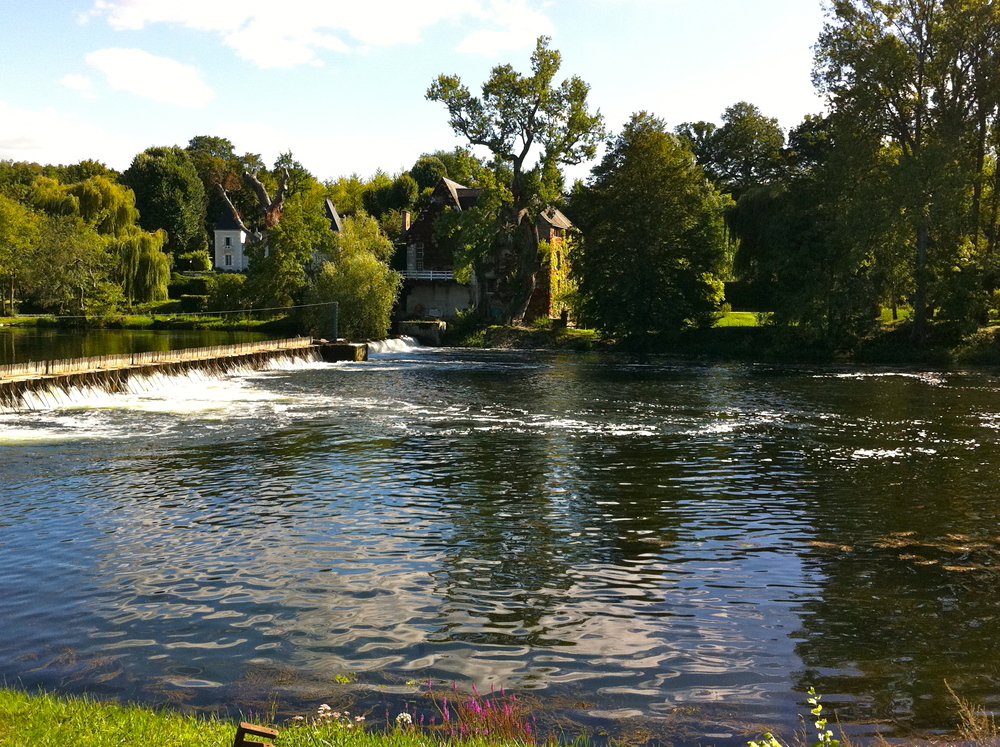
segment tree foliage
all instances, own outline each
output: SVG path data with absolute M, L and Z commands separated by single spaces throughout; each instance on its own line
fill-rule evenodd
M 752 187 L 769 183 L 780 175 L 782 168 L 782 149 L 784 145 L 784 134 L 776 119 L 765 117 L 757 106 L 745 102 L 740 102 L 727 108 L 722 116 L 723 126 L 717 127 L 711 123 L 702 122 L 686 123 L 675 128 L 675 132 L 685 141 L 695 155 L 697 162 L 721 191 L 732 194 L 735 200 Z
M 19 202 L 0 194 L 0 301 L 1 311 L 6 315 L 13 315 L 16 309 L 15 302 L 22 280 L 30 267 L 32 250 L 36 247 L 39 239 L 41 217 Z
M 343 230 L 337 237 L 329 260 L 323 262 L 312 283 L 306 298 L 308 303 L 338 303 L 340 335 L 353 340 L 379 339 L 385 337 L 389 330 L 391 313 L 402 279 L 388 264 L 394 250 L 392 243 L 384 236 L 374 218 L 363 214 L 345 219 Z M 313 325 L 318 325 L 318 315 L 329 313 L 324 309 L 313 314 Z
M 587 98 L 590 88 L 581 78 L 573 76 L 556 85 L 554 81 L 561 65 L 561 53 L 549 48 L 549 37 L 540 37 L 531 58 L 531 75 L 523 75 L 507 64 L 494 67 L 488 80 L 483 84 L 481 96 L 474 96 L 457 76 L 440 75 L 427 91 L 427 99 L 445 104 L 451 128 L 471 145 L 486 147 L 494 158 L 493 170 L 503 181 L 493 220 L 496 227 L 491 256 L 479 256 L 479 264 L 490 265 L 499 275 L 498 295 L 508 319 L 522 321 L 535 285 L 539 262 L 539 239 L 535 224 L 538 214 L 560 196 L 562 185 L 560 165 L 576 164 L 593 157 L 603 133 L 601 114 L 590 112 Z M 483 242 L 465 242 L 485 248 Z M 480 218 L 472 217 L 472 221 L 481 226 Z
M 983 194 L 990 158 L 989 133 L 995 132 L 1000 81 L 995 66 L 1000 52 L 1000 9 L 989 0 L 836 0 L 817 47 L 816 82 L 829 98 L 834 110 L 850 117 L 856 126 L 890 142 L 893 195 L 909 226 L 914 286 L 914 338 L 923 337 L 931 307 L 969 309 L 972 295 L 985 295 L 977 277 L 986 268 L 983 255 Z
M 109 248 L 118 258 L 115 276 L 127 301 L 137 303 L 168 300 L 167 286 L 170 280 L 170 257 L 161 250 L 167 239 L 165 232 L 159 231 L 155 233 L 133 231 L 110 241 Z
M 664 122 L 644 112 L 632 116 L 597 167 L 593 169 L 590 180 L 573 194 L 569 209 L 583 235 L 573 263 L 585 318 L 614 334 L 632 337 L 694 325 L 703 326 L 713 322 L 722 297 L 721 272 L 724 254 L 723 210 L 729 201 L 713 188 L 685 145 L 667 130 Z
M 188 153 L 179 147 L 151 147 L 136 156 L 127 170 L 122 174 L 121 182 L 133 190 L 139 214 L 139 225 L 148 232 L 165 231 L 168 238 L 164 249 L 175 255 L 204 249 L 206 244 L 205 225 L 206 196 L 204 187 Z

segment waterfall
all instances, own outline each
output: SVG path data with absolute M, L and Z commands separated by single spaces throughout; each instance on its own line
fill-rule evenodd
M 116 403 L 127 407 L 136 398 L 169 396 L 188 401 L 189 409 L 201 409 L 217 405 L 217 384 L 267 371 L 286 370 L 324 364 L 318 363 L 316 351 L 308 350 L 261 360 L 221 365 L 203 365 L 172 369 L 149 370 L 83 383 L 68 383 L 73 380 L 65 377 L 61 380 L 38 379 L 17 393 L 15 397 L 0 402 L 0 415 L 65 409 L 108 406 Z
M 421 349 L 422 346 L 414 338 L 405 336 L 395 338 L 391 338 L 379 341 L 368 343 L 369 349 L 369 354 L 383 354 L 390 353 L 409 352 Z

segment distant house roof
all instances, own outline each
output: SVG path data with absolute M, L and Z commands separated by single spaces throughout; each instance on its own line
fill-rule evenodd
M 325 214 L 330 223 L 331 230 L 340 233 L 343 229 L 342 219 L 332 202 L 328 197 L 325 201 Z
M 442 178 L 441 183 L 448 191 L 452 199 L 453 206 L 463 210 L 473 207 L 476 203 L 483 190 L 479 188 L 469 188 L 446 178 Z
M 217 217 L 214 223 L 214 230 L 229 231 L 239 231 L 241 228 L 230 210 L 223 210 Z
M 571 221 L 560 211 L 553 207 L 549 207 L 541 213 L 540 218 L 554 228 L 565 229 L 573 228 Z

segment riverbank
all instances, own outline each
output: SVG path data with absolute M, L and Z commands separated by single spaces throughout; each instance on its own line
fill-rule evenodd
M 838 347 L 809 335 L 794 327 L 743 325 L 718 326 L 708 329 L 689 329 L 674 333 L 651 334 L 640 340 L 617 340 L 592 329 L 492 326 L 483 329 L 456 331 L 446 339 L 447 346 L 523 350 L 536 349 L 616 352 L 679 356 L 692 359 L 792 363 L 829 363 L 895 365 L 924 365 L 942 367 L 954 365 L 1000 365 L 1000 326 L 985 326 L 971 334 L 964 334 L 947 325 L 933 325 L 923 343 L 917 344 L 910 339 L 909 327 L 905 324 L 888 327 L 848 348 Z
M 238 721 L 244 720 L 278 729 L 279 733 L 276 743 L 279 747 L 312 747 L 335 744 L 339 747 L 429 747 L 442 741 L 403 718 L 396 720 L 396 727 L 387 732 L 365 730 L 363 718 L 326 710 L 310 718 L 274 725 L 270 716 L 259 714 L 244 714 L 227 721 L 218 717 L 178 713 L 169 709 L 54 695 L 45 693 L 29 694 L 10 689 L 0 689 L 0 745 L 44 745 L 48 747 L 125 747 L 153 745 L 167 747 L 232 747 Z M 469 747 L 509 747 L 526 744 L 524 740 L 505 736 L 481 735 L 457 738 L 443 732 L 449 743 Z
M 48 747 L 142 747 L 149 745 L 176 747 L 232 747 L 238 723 L 244 721 L 277 731 L 276 747 L 316 747 L 323 744 L 349 747 L 526 747 L 536 745 L 590 747 L 589 737 L 561 734 L 557 737 L 538 735 L 507 700 L 499 708 L 483 697 L 460 698 L 436 704 L 449 721 L 429 727 L 405 710 L 392 718 L 386 712 L 386 726 L 381 730 L 368 727 L 366 717 L 333 710 L 324 703 L 313 716 L 297 716 L 277 723 L 274 714 L 242 713 L 232 718 L 174 711 L 167 707 L 154 707 L 39 692 L 32 694 L 0 687 L 0 745 L 44 745 Z M 998 735 L 995 720 L 978 705 L 962 700 L 953 694 L 957 713 L 957 730 L 946 742 L 959 741 L 967 745 L 995 745 Z M 853 744 L 837 720 L 837 741 L 831 731 L 827 738 L 812 742 L 803 730 L 781 741 L 765 731 L 760 742 L 749 740 L 756 733 L 747 731 L 748 747 L 801 747 L 821 745 Z M 820 696 L 810 691 L 811 718 L 822 736 L 827 723 Z M 924 747 L 941 744 L 943 735 L 894 739 L 896 747 Z M 635 733 L 637 741 L 619 739 L 612 742 L 621 746 L 651 741 L 652 732 Z M 877 736 L 873 742 L 884 747 L 889 743 Z
M 239 332 L 249 331 L 281 335 L 295 335 L 299 327 L 293 318 L 287 315 L 265 320 L 242 318 L 224 315 L 215 316 L 205 315 L 138 314 L 134 315 L 119 315 L 96 318 L 74 317 L 34 316 L 0 317 L 0 327 L 54 329 L 160 330 L 173 330 Z

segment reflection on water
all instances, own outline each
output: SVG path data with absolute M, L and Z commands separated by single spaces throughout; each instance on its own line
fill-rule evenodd
M 40 360 L 61 359 L 161 351 L 190 347 L 228 345 L 269 339 L 270 335 L 252 332 L 236 332 L 181 330 L 117 330 L 95 329 L 82 330 L 0 326 L 0 365 Z
M 137 395 L 0 418 L 4 479 L 0 497 L 0 672 L 9 682 L 204 705 L 238 703 L 265 689 L 298 708 L 342 690 L 368 707 L 402 697 L 427 680 L 520 688 L 565 706 L 580 721 L 615 713 L 663 719 L 692 704 L 766 723 L 795 723 L 797 694 L 811 685 L 858 718 L 898 718 L 921 727 L 942 728 L 948 708 L 944 679 L 967 698 L 988 699 L 995 695 L 998 604 L 994 593 L 1000 538 L 995 500 L 1000 389 L 991 377 L 970 374 L 922 375 L 675 364 L 554 355 L 396 349 L 357 365 L 304 364 L 251 376 L 166 382 Z M 335 684 L 350 672 L 356 683 Z

